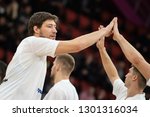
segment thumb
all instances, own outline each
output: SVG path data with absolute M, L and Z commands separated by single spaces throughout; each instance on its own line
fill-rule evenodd
M 100 25 L 98 29 L 99 30 L 105 27 L 102 25 Z

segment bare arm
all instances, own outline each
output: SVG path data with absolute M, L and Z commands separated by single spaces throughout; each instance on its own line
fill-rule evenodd
M 150 78 L 150 64 L 147 62 L 146 61 L 143 57 L 130 43 L 119 33 L 118 28 L 118 24 L 116 19 L 113 31 L 114 35 L 113 34 L 113 39 L 117 41 L 117 42 L 120 46 L 122 50 L 126 57 L 129 61 L 130 62 L 138 69 L 147 80 Z
M 116 18 L 114 18 L 107 27 L 104 28 L 100 30 L 87 34 L 84 35 L 68 41 L 60 41 L 56 50 L 55 54 L 57 55 L 65 53 L 74 53 L 82 50 L 92 45 L 97 42 L 100 38 L 106 35 L 111 31 L 112 31 L 113 26 L 114 24 L 114 20 L 116 20 Z
M 101 58 L 103 66 L 112 84 L 113 84 L 116 79 L 121 78 L 119 76 L 116 68 L 112 62 L 112 61 L 109 56 L 107 52 L 105 47 L 104 46 L 104 38 L 101 39 L 101 40 L 97 42 L 97 47 L 99 50 L 99 51 Z

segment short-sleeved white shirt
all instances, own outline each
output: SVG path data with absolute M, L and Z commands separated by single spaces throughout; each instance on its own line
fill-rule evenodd
M 75 88 L 71 83 L 69 80 L 62 80 L 60 81 L 53 86 L 49 91 L 44 98 L 44 100 L 76 100 L 80 99 L 78 97 L 78 95 Z
M 120 79 L 118 79 L 114 81 L 113 86 L 113 93 L 116 97 L 116 100 L 145 100 L 145 93 L 139 94 L 137 94 L 132 97 L 125 98 L 127 97 L 127 86 L 126 88 L 124 82 Z
M 21 100 L 30 99 L 37 100 L 41 99 L 41 96 L 46 73 L 47 64 L 46 60 L 47 56 L 49 56 L 54 57 L 55 51 L 59 42 L 59 41 L 49 39 L 45 38 L 31 36 L 26 38 L 19 44 L 19 45 L 11 61 L 8 66 L 6 73 L 5 80 L 7 79 L 7 81 L 2 83 L 0 86 L 0 99 L 23 99 Z

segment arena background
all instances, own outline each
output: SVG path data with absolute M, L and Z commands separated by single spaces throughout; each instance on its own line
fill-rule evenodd
M 5 0 L 0 0 L 0 59 L 8 64 L 12 58 L 17 47 L 21 40 L 27 36 L 27 23 L 30 17 L 34 12 L 41 11 L 45 11 L 49 12 L 58 16 L 60 20 L 60 25 L 58 29 L 57 40 L 66 40 L 71 39 L 86 33 L 96 30 L 101 23 L 105 26 L 111 21 L 113 17 L 117 16 L 119 20 L 119 29 L 121 33 L 144 57 L 150 64 L 150 55 L 149 57 L 150 49 L 150 31 L 149 33 L 150 25 L 150 0 L 11 0 L 3 1 Z M 77 89 L 79 96 L 80 100 L 111 100 L 116 98 L 112 94 L 112 87 L 102 66 L 98 51 L 95 45 L 83 51 L 75 54 L 72 54 L 76 61 L 76 66 L 74 71 L 71 76 L 71 81 Z M 113 61 L 118 70 L 120 76 L 124 81 L 124 77 L 128 70 L 131 65 L 126 59 L 123 54 L 118 45 L 111 38 L 106 41 L 107 50 Z M 51 69 L 53 59 L 48 57 L 48 71 L 46 77 L 46 81 L 44 87 L 44 92 L 43 96 L 45 95 L 51 86 L 50 79 L 50 67 Z M 150 99 L 150 88 L 146 87 L 145 91 L 146 93 L 146 97 Z

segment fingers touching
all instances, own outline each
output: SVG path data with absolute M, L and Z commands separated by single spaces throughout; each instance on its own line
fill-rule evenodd
M 120 34 L 118 28 L 118 24 L 117 20 L 118 20 L 116 16 L 114 19 L 113 17 L 113 19 L 110 23 L 110 24 L 105 27 L 102 25 L 100 25 L 98 29 L 100 30 L 101 29 L 105 29 L 106 31 L 105 37 L 108 37 L 113 34 L 113 38 L 116 38 L 117 35 Z
M 108 37 L 113 34 L 113 39 L 115 40 L 116 39 L 118 34 L 120 34 L 118 28 L 118 26 L 117 17 L 113 18 L 113 19 L 110 23 L 110 24 L 105 27 L 102 25 L 99 26 L 98 30 L 105 29 L 106 31 L 106 33 L 104 37 L 100 38 L 100 39 L 97 43 L 97 45 L 96 43 L 97 48 L 101 49 L 105 47 L 104 45 L 105 37 Z

